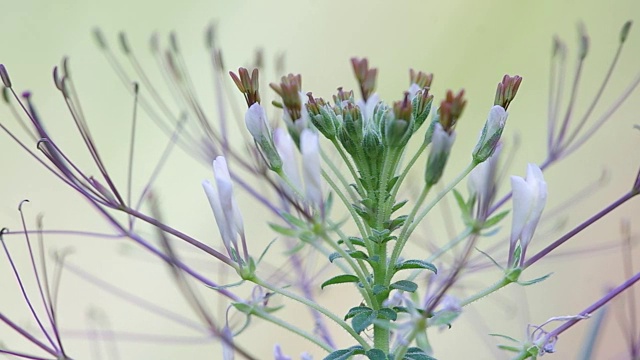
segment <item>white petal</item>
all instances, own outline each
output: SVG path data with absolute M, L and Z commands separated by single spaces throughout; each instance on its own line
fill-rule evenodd
M 508 116 L 508 114 L 502 106 L 496 105 L 491 108 L 487 121 L 488 126 L 487 130 L 488 138 L 495 133 L 495 132 L 504 127 Z
M 302 189 L 297 160 L 295 146 L 291 137 L 287 131 L 283 128 L 278 128 L 274 130 L 274 140 L 275 146 L 283 162 L 283 170 L 286 175 L 298 190 Z
M 230 254 L 231 245 L 232 232 L 228 222 L 220 204 L 219 196 L 217 190 L 208 180 L 204 180 L 202 183 L 203 188 L 209 201 L 211 207 L 224 245 Z
M 245 115 L 245 123 L 249 131 L 256 141 L 259 141 L 263 138 L 268 137 L 270 132 L 265 110 L 259 103 L 254 103 L 247 111 Z
M 308 201 L 318 207 L 320 207 L 322 203 L 321 166 L 320 159 L 318 134 L 308 129 L 304 129 L 301 134 L 300 145 L 302 155 L 303 167 L 303 176 L 305 183 L 305 192 Z
M 512 214 L 511 243 L 514 244 L 517 240 L 521 238 L 522 231 L 529 220 L 529 217 L 534 200 L 534 195 L 526 182 L 523 178 L 516 176 L 511 176 L 512 194 L 513 194 L 512 201 L 513 207 Z

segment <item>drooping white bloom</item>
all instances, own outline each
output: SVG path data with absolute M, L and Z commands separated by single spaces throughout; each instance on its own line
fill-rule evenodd
M 237 235 L 244 236 L 244 229 L 242 216 L 233 195 L 233 186 L 225 158 L 219 155 L 213 162 L 213 167 L 215 179 L 215 187 L 208 180 L 204 180 L 202 184 L 214 214 L 219 231 L 225 247 L 232 258 L 232 248 L 238 251 L 237 240 Z
M 295 186 L 298 191 L 302 190 L 301 181 L 298 168 L 298 163 L 296 157 L 296 150 L 294 142 L 288 132 L 283 128 L 277 128 L 274 132 L 274 143 L 283 163 L 283 168 L 284 174 L 288 177 L 290 182 Z M 293 196 L 293 193 L 289 194 Z
M 305 194 L 308 202 L 320 209 L 322 209 L 323 196 L 322 193 L 321 170 L 321 166 L 318 134 L 309 129 L 304 129 L 301 134 L 300 145 L 300 149 L 302 156 L 302 161 L 303 177 L 305 184 Z
M 524 259 L 525 251 L 533 236 L 546 202 L 547 196 L 547 186 L 540 168 L 534 164 L 528 164 L 526 179 L 516 176 L 511 177 L 513 200 L 512 225 L 510 243 L 510 261 L 512 260 L 513 252 L 516 247 L 517 240 L 519 240 L 522 248 L 522 253 L 521 264 Z

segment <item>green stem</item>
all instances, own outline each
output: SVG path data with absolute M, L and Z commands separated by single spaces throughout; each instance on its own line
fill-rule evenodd
M 323 341 L 316 335 L 312 334 L 297 327 L 274 316 L 263 310 L 257 308 L 253 308 L 251 314 L 256 316 L 279 326 L 287 330 L 292 333 L 294 333 L 317 345 L 326 351 L 330 353 L 334 350 L 330 345 Z
M 463 171 L 438 194 L 434 200 L 432 200 L 418 216 L 414 222 L 410 224 L 407 232 L 405 236 L 408 238 L 422 220 L 437 203 L 456 186 L 477 166 L 477 162 L 472 161 Z
M 447 244 L 441 248 L 436 252 L 429 257 L 426 261 L 428 262 L 432 262 L 434 261 L 451 249 L 456 246 L 465 239 L 472 233 L 473 229 L 472 227 L 467 227 L 458 235 Z
M 342 174 L 331 159 L 330 160 L 323 150 L 321 152 L 322 158 L 327 166 L 328 166 L 339 181 L 341 185 L 345 188 L 351 197 L 355 199 L 357 195 L 353 193 L 353 189 L 349 185 L 347 180 Z M 352 165 L 348 161 L 348 159 L 342 158 L 348 165 Z
M 398 180 L 395 185 L 392 191 L 391 197 L 395 199 L 399 190 L 400 186 L 417 160 L 424 151 L 428 145 L 425 141 L 424 141 L 418 150 L 411 159 L 403 171 L 400 175 Z
M 368 235 L 367 230 L 362 223 L 359 216 L 355 211 L 348 200 L 341 191 L 336 191 L 337 186 L 329 176 L 323 171 L 322 173 L 323 177 L 338 196 L 341 200 L 350 214 L 359 230 L 362 237 L 365 241 L 365 245 L 367 246 L 367 250 L 371 253 L 373 250 L 369 245 L 366 239 Z M 348 242 L 348 239 L 344 240 Z
M 312 301 L 282 288 L 275 286 L 264 281 L 255 275 L 254 278 L 246 279 L 256 284 L 288 298 L 298 302 L 313 309 L 326 316 L 350 334 L 365 350 L 369 350 L 370 348 L 369 344 L 358 334 L 342 319 L 327 309 Z
M 499 290 L 509 284 L 513 282 L 513 281 L 509 279 L 505 276 L 499 281 L 485 289 L 465 299 L 460 303 L 461 307 L 467 306 L 468 305 Z
M 408 236 L 404 236 L 411 223 L 413 221 L 420 206 L 423 203 L 431 188 L 431 187 L 425 184 L 417 200 L 415 205 L 412 210 L 408 216 L 394 247 L 388 266 L 389 266 L 389 270 L 387 273 L 387 277 L 384 284 L 390 283 L 393 272 L 393 268 L 406 242 Z
M 338 152 L 340 156 L 343 160 L 347 166 L 355 182 L 358 189 L 363 189 L 363 187 L 359 179 L 358 174 L 352 164 L 347 155 L 344 151 L 340 143 L 335 139 L 335 138 L 331 140 Z
M 401 343 L 401 345 L 397 346 L 394 350 L 394 359 L 403 359 L 404 355 L 415 338 L 420 332 L 425 330 L 427 325 L 426 319 L 421 317 L 421 318 L 417 320 L 413 327 L 411 331 L 407 336 Z
M 328 245 L 341 255 L 358 277 L 360 282 L 364 285 L 364 292 L 361 292 L 364 297 L 366 302 L 371 306 L 375 304 L 371 297 L 373 293 L 371 286 L 368 281 L 367 277 L 364 273 L 361 267 L 359 267 L 351 256 L 334 241 L 324 233 L 321 235 Z

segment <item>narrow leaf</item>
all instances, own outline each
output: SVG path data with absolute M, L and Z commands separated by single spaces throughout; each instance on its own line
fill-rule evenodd
M 407 280 L 400 280 L 390 285 L 390 288 L 404 291 L 409 292 L 415 292 L 417 289 L 417 284 L 411 281 Z
M 322 289 L 327 286 L 336 284 L 347 283 L 355 283 L 359 281 L 358 277 L 354 275 L 344 274 L 343 275 L 339 275 L 332 278 L 328 280 L 321 284 L 321 289 Z
M 428 262 L 421 260 L 415 259 L 411 259 L 398 263 L 397 263 L 395 267 L 396 271 L 408 269 L 426 269 L 431 271 L 437 274 L 437 268 L 432 264 Z

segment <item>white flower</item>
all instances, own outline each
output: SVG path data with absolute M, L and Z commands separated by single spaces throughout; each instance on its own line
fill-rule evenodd
M 296 153 L 295 145 L 289 133 L 283 128 L 277 128 L 274 132 L 274 140 L 275 146 L 283 162 L 283 171 L 291 183 L 296 187 L 295 191 L 300 191 L 302 188 L 301 184 L 302 184 L 300 177 L 295 153 Z M 287 185 L 284 189 L 290 190 Z M 294 193 L 290 191 L 289 195 L 293 195 Z
M 323 196 L 322 194 L 321 167 L 319 147 L 319 141 L 318 134 L 308 129 L 304 129 L 301 134 L 300 145 L 300 149 L 302 156 L 302 161 L 303 177 L 305 184 L 305 194 L 308 202 L 320 209 L 322 209 Z
M 213 162 L 213 167 L 216 187 L 207 180 L 203 180 L 202 184 L 214 214 L 219 231 L 225 247 L 232 258 L 232 247 L 238 252 L 237 239 L 237 234 L 244 238 L 244 231 L 243 220 L 233 194 L 233 185 L 230 176 L 225 158 L 219 155 Z
M 542 172 L 538 166 L 534 164 L 528 164 L 526 179 L 512 175 L 511 179 L 513 198 L 512 226 L 510 242 L 510 263 L 512 260 L 513 252 L 516 247 L 517 240 L 520 240 L 520 244 L 522 248 L 521 263 L 524 259 L 525 251 L 533 236 L 546 202 L 547 194 L 547 186 L 544 180 Z
M 259 103 L 255 103 L 250 106 L 245 114 L 245 123 L 249 132 L 250 132 L 256 142 L 260 143 L 266 139 L 270 138 L 271 131 L 268 122 L 265 110 Z

